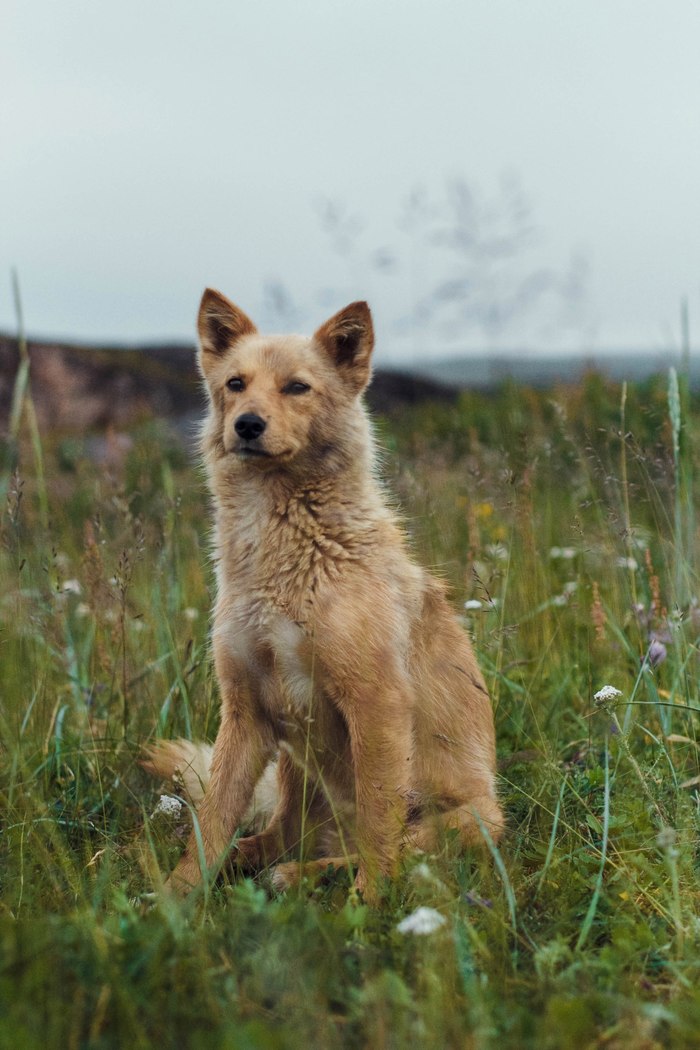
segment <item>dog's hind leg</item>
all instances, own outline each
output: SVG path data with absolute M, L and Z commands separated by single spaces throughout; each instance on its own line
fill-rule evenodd
M 239 839 L 232 852 L 230 859 L 232 864 L 248 871 L 257 871 L 272 864 L 290 850 L 301 847 L 302 853 L 313 853 L 318 825 L 328 818 L 328 805 L 318 786 L 307 780 L 305 785 L 304 773 L 295 763 L 290 754 L 282 749 L 277 764 L 277 805 L 266 827 L 260 833 Z
M 469 802 L 442 812 L 427 814 L 415 826 L 411 826 L 405 839 L 409 849 L 432 852 L 452 833 L 456 833 L 461 845 L 466 847 L 483 844 L 486 832 L 493 842 L 498 842 L 503 834 L 505 824 L 501 809 L 496 799 L 489 793 L 472 798 Z
M 313 882 L 317 881 L 331 869 L 340 870 L 357 868 L 359 861 L 359 857 L 356 853 L 344 856 L 325 857 L 303 863 L 295 862 L 289 862 L 276 865 L 273 870 L 271 879 L 273 886 L 279 893 L 297 886 L 307 877 Z

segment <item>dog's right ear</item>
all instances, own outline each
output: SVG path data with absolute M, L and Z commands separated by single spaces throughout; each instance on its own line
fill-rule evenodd
M 200 305 L 197 324 L 201 348 L 204 355 L 209 354 L 218 355 L 222 353 L 243 335 L 255 333 L 257 329 L 248 316 L 216 289 L 207 288 L 204 293 Z

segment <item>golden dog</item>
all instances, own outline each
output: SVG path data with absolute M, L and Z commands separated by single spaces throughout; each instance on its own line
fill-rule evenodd
M 221 725 L 210 757 L 186 742 L 155 745 L 147 765 L 154 772 L 171 775 L 179 768 L 193 797 L 198 798 L 203 859 L 194 832 L 167 885 L 184 893 L 202 880 L 201 860 L 213 871 L 230 857 L 245 870 L 258 871 L 293 850 L 307 863 L 278 863 L 272 879 L 280 889 L 297 881 L 303 872 L 357 864 L 356 886 L 366 900 L 378 900 L 382 877 L 393 877 L 403 848 L 433 850 L 444 830 L 453 829 L 466 846 L 481 841 L 484 829 L 497 840 L 504 822 L 496 796 L 494 730 L 489 697 L 467 637 L 446 601 L 443 585 L 412 561 L 402 528 L 387 505 L 376 477 L 372 433 L 361 396 L 369 381 L 374 340 L 371 314 L 365 302 L 354 302 L 322 325 L 312 337 L 262 335 L 240 309 L 217 291 L 205 291 L 199 312 L 200 366 L 211 404 L 201 443 L 214 503 L 217 588 L 212 637 L 221 701 Z M 260 830 L 235 842 L 234 833 L 243 824 Z

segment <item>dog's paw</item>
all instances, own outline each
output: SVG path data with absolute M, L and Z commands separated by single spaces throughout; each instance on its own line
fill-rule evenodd
M 198 864 L 192 861 L 189 855 L 185 853 L 163 885 L 163 892 L 166 897 L 178 899 L 187 896 L 201 881 L 201 874 Z
M 271 871 L 270 875 L 272 887 L 276 892 L 283 893 L 294 887 L 298 886 L 301 880 L 301 866 L 295 862 L 287 862 L 275 866 Z

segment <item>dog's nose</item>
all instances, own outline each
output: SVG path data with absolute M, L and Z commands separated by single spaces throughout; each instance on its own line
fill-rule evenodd
M 259 437 L 264 431 L 266 427 L 266 423 L 262 418 L 255 414 L 251 413 L 244 413 L 235 421 L 235 431 L 243 440 L 253 440 Z

